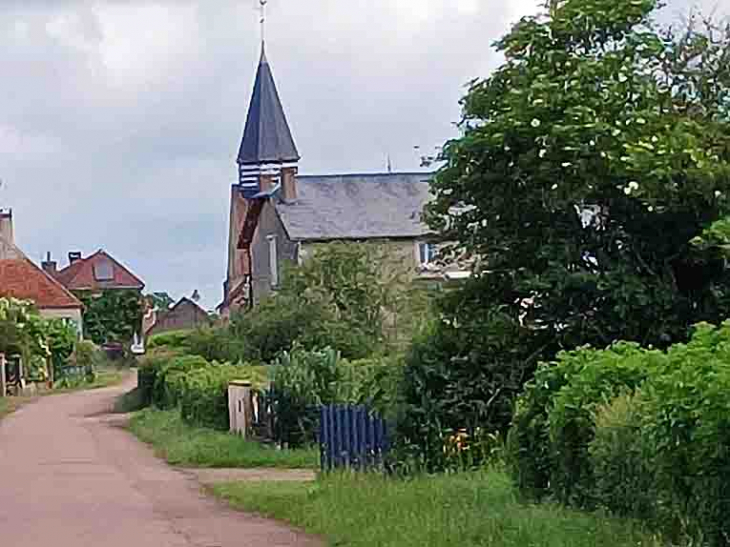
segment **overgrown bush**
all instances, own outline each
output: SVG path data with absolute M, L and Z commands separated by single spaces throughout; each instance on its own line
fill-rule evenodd
M 140 398 L 142 406 L 149 406 L 153 404 L 155 382 L 160 367 L 174 357 L 179 355 L 178 352 L 167 349 L 158 348 L 151 351 L 149 349 L 145 356 L 140 359 L 137 375 L 138 381 L 138 388 L 140 392 Z
M 536 366 L 532 356 L 525 353 L 524 346 L 514 344 L 514 340 L 535 335 L 504 314 L 496 313 L 478 318 L 467 318 L 459 311 L 463 293 L 454 293 L 439 300 L 438 316 L 414 341 L 406 358 L 396 421 L 397 459 L 430 472 L 442 470 L 462 465 L 461 459 L 453 460 L 445 448 L 455 435 L 460 435 L 467 445 L 487 435 L 504 435 L 511 421 L 513 402 Z
M 661 375 L 651 380 L 642 392 L 643 408 L 642 433 L 651 445 L 653 453 L 651 464 L 656 469 L 658 496 L 657 504 L 662 524 L 675 538 L 691 538 L 695 543 L 715 546 L 730 545 L 730 496 L 730 386 L 730 321 L 717 328 L 701 324 L 690 342 L 672 347 L 667 354 L 668 365 Z
M 179 399 L 182 418 L 189 424 L 221 430 L 229 430 L 228 385 L 235 380 L 251 381 L 253 387 L 260 389 L 264 387 L 267 381 L 267 375 L 265 367 L 243 366 L 215 364 L 195 369 L 186 373 L 184 380 L 179 383 L 182 389 Z
M 188 340 L 191 331 L 172 331 L 153 335 L 146 341 L 146 347 L 147 351 L 163 348 L 170 350 L 175 350 L 182 351 L 187 350 L 188 344 Z
M 516 480 L 526 493 L 551 496 L 567 503 L 589 508 L 601 506 L 619 514 L 645 519 L 675 541 L 708 546 L 730 545 L 730 525 L 725 517 L 730 513 L 730 403 L 726 394 L 730 391 L 730 321 L 717 328 L 706 324 L 697 326 L 689 343 L 672 346 L 667 352 L 643 349 L 634 344 L 620 343 L 602 351 L 588 348 L 560 354 L 558 361 L 541 367 L 519 401 L 508 445 L 509 464 Z
M 610 509 L 613 513 L 623 516 L 633 517 L 652 522 L 657 522 L 657 503 L 659 496 L 656 484 L 656 475 L 651 447 L 644 435 L 642 423 L 641 395 L 638 391 L 634 393 L 623 393 L 611 401 L 600 406 L 594 412 L 595 433 L 588 449 L 591 469 L 594 479 L 592 495 L 598 506 Z
M 528 384 L 517 403 L 513 424 L 509 434 L 508 451 L 513 472 L 521 488 L 539 496 L 549 493 L 561 501 L 590 505 L 593 476 L 588 455 L 588 448 L 594 433 L 593 412 L 598 406 L 610 401 L 621 392 L 634 390 L 661 365 L 664 356 L 661 352 L 642 349 L 638 344 L 620 342 L 605 350 L 585 348 L 559 354 L 555 362 L 542 365 Z
M 272 383 L 271 404 L 276 417 L 274 435 L 276 440 L 291 447 L 301 446 L 315 441 L 320 406 L 334 404 L 362 404 L 385 413 L 394 399 L 399 369 L 398 365 L 384 358 L 350 361 L 341 358 L 337 351 L 331 348 L 320 350 L 308 350 L 301 346 L 295 346 L 292 351 L 283 353 L 272 370 Z

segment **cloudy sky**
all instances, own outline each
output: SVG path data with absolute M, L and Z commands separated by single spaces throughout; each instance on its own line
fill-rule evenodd
M 210 308 L 220 301 L 225 270 L 229 187 L 236 177 L 235 161 L 258 59 L 260 34 L 254 0 L 0 0 L 0 179 L 0 206 L 14 208 L 17 243 L 37 262 L 49 250 L 64 266 L 68 250 L 81 250 L 85 255 L 103 247 L 147 281 L 149 291 L 167 290 L 175 299 L 198 289 Z M 419 163 L 414 145 L 430 151 L 453 135 L 465 82 L 486 74 L 501 61 L 490 47 L 517 19 L 536 10 L 539 0 L 269 0 L 267 52 L 302 159 L 300 172 L 312 174 L 384 170 L 388 154 L 396 170 L 415 170 Z M 669 0 L 665 18 L 676 18 L 697 3 L 686 0 Z M 723 4 L 723 0 L 699 0 L 705 11 Z

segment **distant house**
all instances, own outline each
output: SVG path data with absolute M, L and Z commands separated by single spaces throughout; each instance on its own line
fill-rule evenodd
M 149 321 L 149 325 L 145 330 L 145 336 L 147 337 L 165 332 L 184 330 L 192 330 L 201 327 L 210 326 L 211 321 L 206 311 L 201 308 L 197 303 L 188 298 L 183 298 L 167 311 L 153 311 L 145 316 L 145 322 Z M 150 321 L 147 317 L 154 318 Z
M 79 252 L 69 252 L 69 265 L 58 271 L 56 262 L 51 259 L 50 253 L 42 265 L 43 270 L 57 281 L 84 303 L 84 325 L 86 337 L 98 344 L 118 347 L 131 341 L 142 332 L 142 291 L 145 285 L 136 275 L 105 251 L 101 250 L 85 258 Z
M 83 322 L 82 317 L 83 303 L 60 283 L 35 264 L 15 245 L 12 212 L 3 209 L 0 213 L 0 296 L 33 301 L 41 316 L 50 319 L 60 319 L 74 326 L 81 337 L 83 331 Z
M 298 174 L 299 154 L 286 119 L 266 54 L 262 52 L 238 156 L 239 180 L 231 189 L 228 271 L 224 287 L 224 299 L 219 309 L 224 319 L 232 311 L 257 303 L 280 284 L 283 263 L 297 264 L 306 258 L 317 244 L 334 241 L 379 242 L 386 246 L 390 255 L 409 266 L 414 275 L 435 279 L 464 278 L 469 272 L 459 265 L 445 266 L 436 264 L 436 250 L 434 236 L 422 220 L 422 211 L 431 198 L 429 187 L 430 173 L 339 174 L 320 176 L 303 176 Z
M 140 293 L 146 284 L 127 268 L 102 249 L 83 259 L 81 252 L 72 252 L 68 254 L 69 262 L 68 266 L 57 271 L 57 263 L 51 260 L 50 252 L 47 258 L 42 264 L 43 269 L 73 293 L 89 292 L 93 294 L 109 290 L 131 290 Z

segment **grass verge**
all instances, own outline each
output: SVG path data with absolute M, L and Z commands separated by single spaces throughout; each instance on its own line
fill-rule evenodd
M 661 542 L 630 521 L 574 511 L 548 504 L 536 505 L 521 503 L 508 477 L 500 471 L 488 471 L 483 473 L 427 477 L 404 481 L 373 475 L 336 475 L 322 478 L 315 484 L 293 483 L 229 483 L 212 486 L 209 490 L 236 508 L 283 520 L 327 539 L 330 545 L 354 547 L 412 547 L 457 545 L 461 547 L 489 546 L 494 547 L 586 547 L 659 546 Z
M 54 388 L 52 391 L 43 393 L 43 395 L 48 394 L 59 394 L 98 389 L 114 386 L 122 382 L 129 369 L 121 369 L 113 367 L 101 368 L 95 371 L 95 379 L 91 382 L 87 382 L 82 379 L 80 380 L 71 382 L 70 385 L 64 385 L 63 379 L 58 382 L 59 387 Z
M 7 416 L 19 408 L 25 403 L 28 402 L 29 398 L 23 397 L 5 397 L 0 399 L 0 420 Z
M 178 410 L 166 411 L 146 409 L 131 417 L 130 430 L 142 441 L 151 444 L 159 455 L 174 465 L 208 468 L 314 468 L 318 466 L 319 456 L 317 450 L 280 450 L 254 442 L 245 440 L 240 437 L 223 432 L 194 427 L 184 423 Z

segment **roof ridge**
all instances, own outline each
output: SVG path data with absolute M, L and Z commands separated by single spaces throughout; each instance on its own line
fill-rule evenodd
M 58 289 L 74 302 L 80 307 L 83 307 L 83 303 L 60 282 L 43 269 L 36 264 L 13 242 L 8 241 L 5 237 L 0 236 L 1 241 L 12 248 L 21 258 L 13 259 L 8 260 L 21 260 L 26 262 L 38 273 L 49 281 L 51 285 Z

